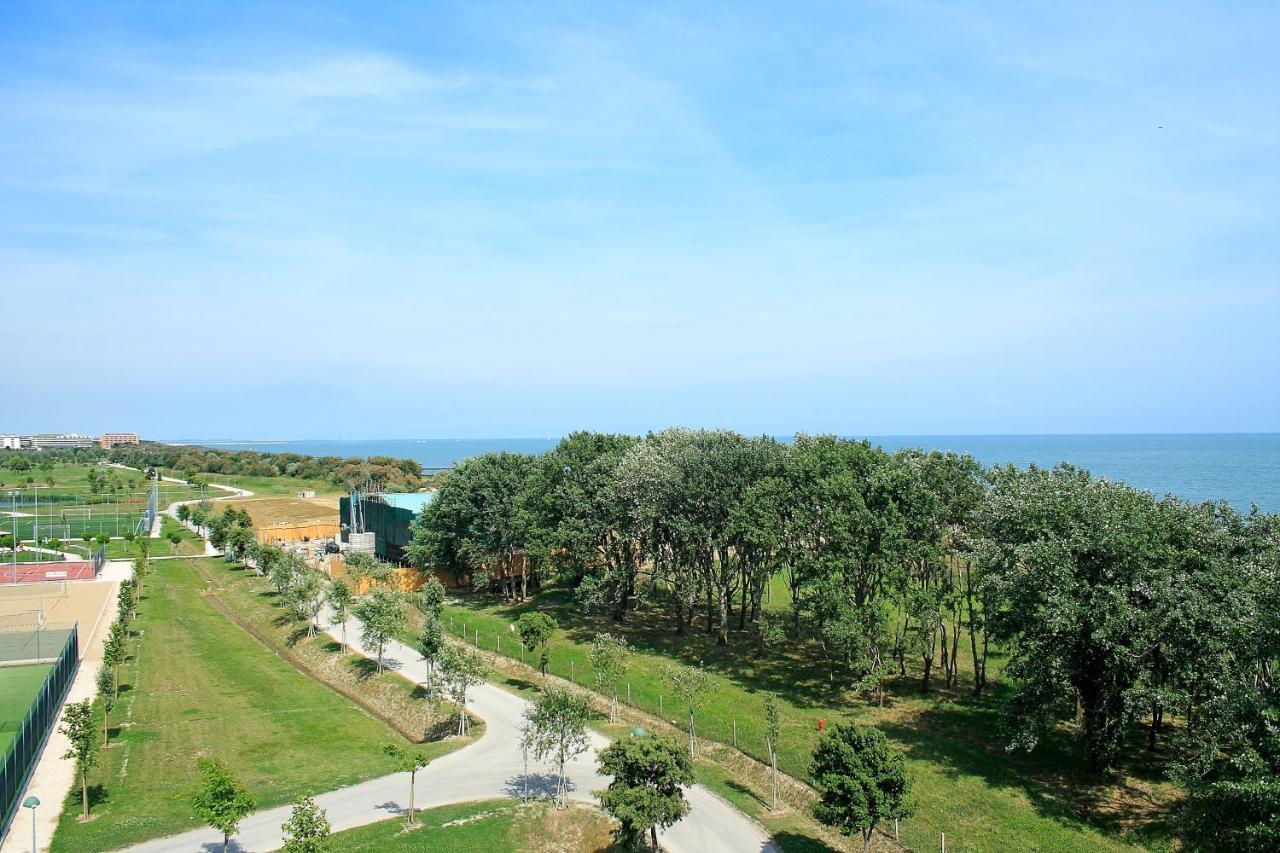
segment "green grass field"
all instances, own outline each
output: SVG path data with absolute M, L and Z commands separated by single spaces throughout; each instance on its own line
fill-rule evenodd
M 491 651 L 501 636 L 503 654 L 518 658 L 518 647 L 508 627 L 521 613 L 537 607 L 562 625 L 551 647 L 552 673 L 592 686 L 587 644 L 598 631 L 624 634 L 636 650 L 625 679 L 631 686 L 632 705 L 652 715 L 661 712 L 664 719 L 681 721 L 687 711 L 664 684 L 661 667 L 675 659 L 713 672 L 715 687 L 698 714 L 699 735 L 730 744 L 736 721 L 740 749 L 762 761 L 765 755 L 761 694 L 767 690 L 779 696 L 782 716 L 779 769 L 807 780 L 809 759 L 818 738 L 818 721 L 853 719 L 880 727 L 905 755 L 914 778 L 918 815 L 902 825 L 902 842 L 920 850 L 935 847 L 943 831 L 955 849 L 1047 849 L 1067 851 L 1120 850 L 1139 844 L 1161 846 L 1168 842 L 1167 810 L 1176 791 L 1149 765 L 1139 762 L 1123 768 L 1119 784 L 1099 783 L 1083 774 L 1067 735 L 1051 738 L 1031 755 L 1005 753 L 999 734 L 998 710 L 1003 690 L 998 684 L 979 702 L 970 696 L 971 676 L 964 672 L 958 688 L 922 694 L 913 675 L 891 682 L 884 708 L 829 682 L 816 645 L 800 641 L 762 658 L 754 654 L 747 636 L 734 636 L 729 647 L 718 647 L 698 624 L 686 637 L 675 637 L 667 613 L 643 610 L 621 626 L 603 617 L 584 616 L 566 591 L 551 589 L 523 606 L 509 606 L 488 595 L 471 595 L 445 610 L 445 625 L 474 643 L 478 627 L 481 646 Z M 785 589 L 774 589 L 772 607 L 785 607 Z M 1000 658 L 994 657 L 989 668 L 998 679 Z
M 52 666 L 48 664 L 32 664 L 34 665 L 0 667 L 0 756 L 6 754 L 12 740 L 16 735 L 19 727 L 29 711 L 33 701 L 38 694 Z
M 578 806 L 560 811 L 545 803 L 522 804 L 512 800 L 493 800 L 438 807 L 418 813 L 419 826 L 406 831 L 403 819 L 397 818 L 334 834 L 331 839 L 333 853 L 405 853 L 428 850 L 438 853 L 522 853 L 526 851 L 555 850 L 570 853 L 604 850 L 609 841 L 609 820 L 602 813 Z
M 78 789 L 71 792 L 52 844 L 55 851 L 107 850 L 199 825 L 189 805 L 197 755 L 214 756 L 227 764 L 264 807 L 282 804 L 305 794 L 328 790 L 389 772 L 394 768 L 380 746 L 399 738 L 399 734 L 335 692 L 303 674 L 249 634 L 236 627 L 201 594 L 207 585 L 195 559 L 158 562 L 147 582 L 130 658 L 120 674 L 124 692 L 112 715 L 112 746 L 102 751 L 100 763 L 89 772 L 94 820 L 79 822 Z
M 257 496 L 293 496 L 304 490 L 314 490 L 318 496 L 335 496 L 343 493 L 343 489 L 326 480 L 288 477 L 271 477 L 206 473 L 200 473 L 199 477 L 211 483 L 223 484 L 252 491 Z M 226 496 L 224 491 L 216 489 L 209 489 L 206 494 L 210 497 Z M 182 472 L 165 469 L 163 475 L 181 478 Z

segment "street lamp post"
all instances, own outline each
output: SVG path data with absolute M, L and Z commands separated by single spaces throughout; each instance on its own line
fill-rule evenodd
M 29 796 L 23 801 L 22 805 L 31 811 L 32 821 L 32 844 L 31 849 L 32 853 L 37 853 L 38 849 L 37 843 L 35 810 L 41 803 L 38 797 L 33 794 Z

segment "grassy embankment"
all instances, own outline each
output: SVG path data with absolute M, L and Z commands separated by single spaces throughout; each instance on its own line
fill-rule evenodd
M 421 824 L 407 831 L 401 819 L 389 820 L 334 834 L 331 839 L 333 853 L 395 853 L 430 850 L 434 853 L 472 853 L 477 850 L 492 853 L 540 853 L 544 851 L 560 853 L 594 853 L 608 848 L 611 843 L 609 819 L 599 812 L 577 803 L 562 811 L 545 802 L 525 804 L 510 800 L 495 800 L 485 802 L 451 805 L 423 811 L 417 816 Z
M 562 626 L 551 646 L 552 672 L 590 687 L 589 641 L 600 630 L 625 635 L 636 650 L 625 680 L 631 687 L 632 705 L 656 716 L 661 695 L 663 717 L 682 726 L 687 710 L 663 684 L 662 667 L 673 660 L 704 666 L 714 675 L 715 687 L 698 712 L 699 735 L 729 744 L 736 721 L 739 749 L 761 761 L 765 757 L 762 692 L 777 694 L 783 719 L 779 751 L 781 770 L 806 780 L 809 758 L 818 737 L 817 722 L 850 719 L 880 727 L 905 755 L 915 780 L 916 816 L 902 824 L 902 843 L 921 850 L 935 847 L 942 831 L 953 849 L 1119 850 L 1139 846 L 1165 847 L 1170 843 L 1168 813 L 1177 791 L 1161 777 L 1142 747 L 1136 730 L 1130 755 L 1138 756 L 1110 778 L 1100 781 L 1084 775 L 1067 731 L 1061 731 L 1030 755 L 1005 753 L 999 731 L 999 701 L 1006 689 L 997 683 L 981 701 L 971 697 L 971 667 L 961 652 L 961 683 L 947 691 L 936 679 L 934 690 L 923 694 L 909 659 L 908 678 L 890 680 L 884 707 L 830 682 L 817 643 L 792 641 L 760 658 L 746 635 L 734 636 L 729 647 L 719 647 L 700 629 L 678 638 L 667 613 L 647 608 L 622 625 L 582 614 L 564 590 L 551 589 L 523 606 L 510 606 L 485 595 L 468 596 L 445 610 L 445 620 L 460 635 L 465 624 L 470 643 L 480 629 L 480 646 L 493 652 L 500 639 L 502 654 L 518 657 L 519 649 L 508 627 L 521 613 L 537 608 L 549 614 Z M 717 788 L 749 811 L 763 812 L 762 790 L 734 771 Z M 772 594 L 773 608 L 786 608 L 785 587 L 777 583 Z M 989 669 L 998 680 L 1001 659 L 995 655 Z
M 225 762 L 264 808 L 387 773 L 394 769 L 381 745 L 403 738 L 401 733 L 299 668 L 303 650 L 326 641 L 297 638 L 291 620 L 283 619 L 252 579 L 211 588 L 210 579 L 247 573 L 230 571 L 218 559 L 165 560 L 149 575 L 127 662 L 121 671 L 122 693 L 110 719 L 111 747 L 100 751 L 100 763 L 90 771 L 92 819 L 79 822 L 79 789 L 71 791 L 52 845 L 55 851 L 106 850 L 198 826 L 189 803 L 197 756 L 208 755 Z M 399 690 L 406 704 L 414 703 L 412 685 L 358 685 L 368 703 L 382 692 Z M 283 631 L 300 652 L 288 657 L 270 644 Z M 459 741 L 432 743 L 428 748 L 438 755 L 457 746 Z M 245 627 L 257 627 L 257 637 L 230 621 L 228 611 L 234 611 Z M 320 649 L 316 654 L 342 661 L 344 657 Z M 389 705 L 382 716 L 394 716 L 399 706 Z M 358 675 L 359 662 L 343 662 Z

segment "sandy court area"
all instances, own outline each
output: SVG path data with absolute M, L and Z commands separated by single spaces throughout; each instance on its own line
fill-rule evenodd
M 43 626 L 52 638 L 54 632 L 65 631 L 78 622 L 80 627 L 81 655 L 100 617 L 104 617 L 105 604 L 113 595 L 115 584 L 108 580 L 7 585 L 0 587 L 0 643 L 10 634 L 29 624 L 34 628 L 36 611 L 43 612 Z M 33 635 L 22 642 L 29 642 L 34 649 L 35 639 Z M 9 654 L 14 651 L 6 648 L 4 656 L 14 660 Z

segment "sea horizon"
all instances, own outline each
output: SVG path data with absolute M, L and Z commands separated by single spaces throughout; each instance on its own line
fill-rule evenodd
M 1052 466 L 1064 461 L 1088 470 L 1096 476 L 1121 481 L 1160 496 L 1173 495 L 1192 501 L 1225 501 L 1244 513 L 1254 505 L 1267 512 L 1280 512 L 1280 432 L 1231 432 L 1197 433 L 1152 432 L 1148 433 L 1085 433 L 845 435 L 841 437 L 868 440 L 890 451 L 911 447 L 971 454 L 984 465 Z M 494 438 L 268 439 L 186 439 L 166 441 L 220 449 L 351 457 L 386 456 L 412 459 L 430 470 L 446 470 L 469 457 L 491 451 L 542 453 L 552 448 L 561 437 L 500 437 Z M 790 440 L 793 435 L 778 435 L 778 440 Z

